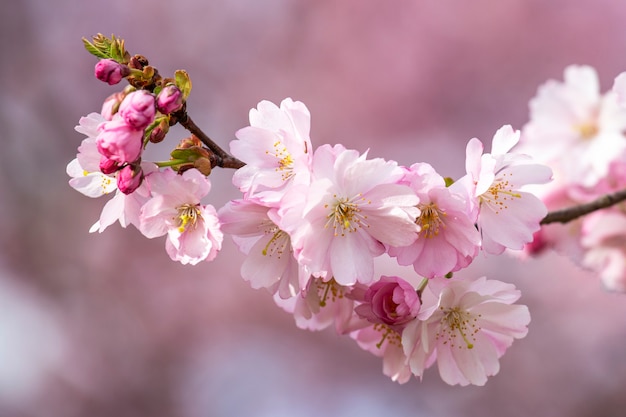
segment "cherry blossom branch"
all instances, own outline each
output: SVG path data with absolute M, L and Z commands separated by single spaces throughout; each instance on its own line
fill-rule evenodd
M 566 223 L 585 215 L 595 211 L 607 208 L 625 200 L 626 200 L 626 189 L 624 189 L 612 194 L 605 195 L 591 202 L 551 212 L 550 211 L 540 223 L 542 225 L 559 222 L 560 223 Z
M 201 140 L 204 145 L 212 152 L 215 159 L 215 166 L 218 166 L 222 168 L 230 168 L 237 169 L 246 165 L 244 162 L 234 157 L 225 151 L 218 145 L 207 135 L 202 131 L 188 115 L 184 108 L 174 114 L 178 122 L 191 133 Z

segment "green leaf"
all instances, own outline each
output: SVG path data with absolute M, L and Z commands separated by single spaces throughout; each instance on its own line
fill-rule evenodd
M 192 148 L 190 149 L 174 149 L 170 154 L 170 155 L 172 159 L 188 161 L 193 161 L 197 159 L 198 157 L 198 151 Z
M 182 93 L 184 101 L 186 101 L 190 93 L 192 86 L 192 84 L 188 74 L 185 70 L 176 70 L 175 75 L 175 83 Z
M 93 55 L 99 58 L 104 59 L 110 58 L 111 57 L 99 49 L 85 38 L 81 38 L 84 44 L 86 50 Z

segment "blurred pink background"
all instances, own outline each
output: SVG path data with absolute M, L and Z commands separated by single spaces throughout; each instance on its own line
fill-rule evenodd
M 517 284 L 533 316 L 528 337 L 515 343 L 501 361 L 501 371 L 483 387 L 448 387 L 433 368 L 424 379 L 399 386 L 381 374 L 382 362 L 331 331 L 313 334 L 295 328 L 292 318 L 275 307 L 267 293 L 250 289 L 237 273 L 242 258 L 228 238 L 219 260 L 194 267 L 177 266 L 166 256 L 163 239 L 146 240 L 135 230 L 113 226 L 100 235 L 88 234 L 106 199 L 89 200 L 67 186 L 66 167 L 83 137 L 73 130 L 81 116 L 99 109 L 104 98 L 117 90 L 93 78 L 95 59 L 84 50 L 80 39 L 100 32 L 123 37 L 131 53 L 143 53 L 165 76 L 182 67 L 190 73 L 194 86 L 188 105 L 190 116 L 224 146 L 247 121 L 248 110 L 264 98 L 277 102 L 288 96 L 306 103 L 312 114 L 313 144 L 338 143 L 405 164 L 427 161 L 443 174 L 457 178 L 463 171 L 465 142 L 475 136 L 489 142 L 496 129 L 507 122 L 520 129 L 528 118 L 528 101 L 547 78 L 560 78 L 568 64 L 588 64 L 597 68 L 605 91 L 626 65 L 626 4 L 612 0 L 511 0 L 507 1 L 399 0 L 388 1 L 342 0 L 121 1 L 93 2 L 26 0 L 5 2 L 0 19 L 0 58 L 2 162 L 0 169 L 0 417 L 251 416 L 569 416 L 623 416 L 626 405 L 626 295 L 604 293 L 598 278 L 577 269 L 567 260 L 551 254 L 525 263 L 507 256 L 479 258 L 465 274 L 479 274 Z M 231 170 L 212 173 L 211 203 L 218 207 L 237 194 L 230 184 Z M 168 139 L 175 143 L 185 132 L 176 129 Z

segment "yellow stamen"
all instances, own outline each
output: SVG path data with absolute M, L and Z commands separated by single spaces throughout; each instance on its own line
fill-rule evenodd
M 190 204 L 185 204 L 178 207 L 178 215 L 176 219 L 178 220 L 178 232 L 183 233 L 189 227 L 195 228 L 197 223 L 198 219 L 202 219 L 199 204 L 192 205 Z

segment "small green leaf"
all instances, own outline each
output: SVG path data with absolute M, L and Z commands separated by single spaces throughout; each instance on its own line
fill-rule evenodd
M 192 86 L 192 84 L 188 74 L 185 70 L 177 70 L 175 73 L 175 83 L 182 93 L 184 101 L 186 101 L 190 93 Z
M 450 177 L 446 177 L 444 178 L 445 184 L 445 186 L 448 187 L 452 185 L 455 181 Z
M 86 50 L 93 55 L 99 58 L 104 59 L 111 58 L 108 55 L 99 49 L 85 38 L 81 38 L 84 44 Z
M 190 149 L 174 149 L 170 154 L 170 155 L 172 159 L 188 161 L 193 161 L 198 158 L 198 152 L 192 148 L 188 148 Z

